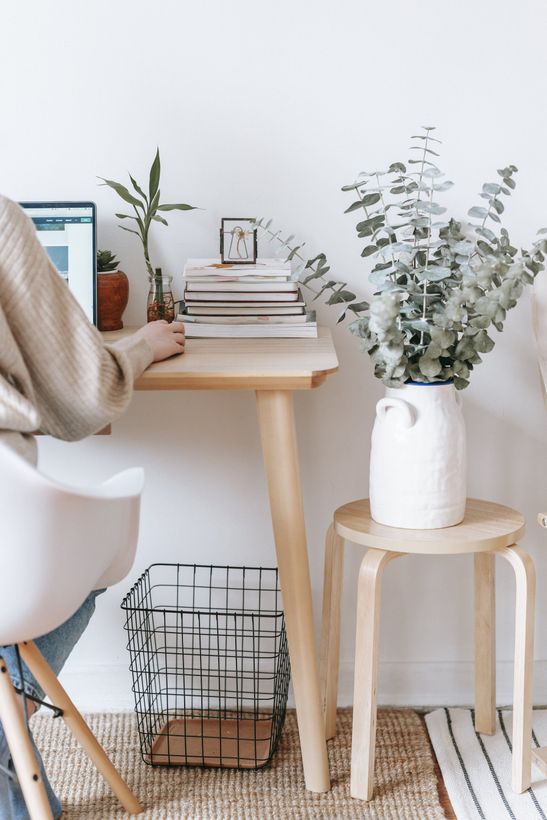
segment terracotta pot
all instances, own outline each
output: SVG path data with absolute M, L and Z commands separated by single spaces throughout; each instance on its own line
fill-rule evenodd
M 98 272 L 97 279 L 98 319 L 98 329 L 102 331 L 118 330 L 123 328 L 122 315 L 127 305 L 129 292 L 129 282 L 125 273 L 119 270 L 110 272 Z

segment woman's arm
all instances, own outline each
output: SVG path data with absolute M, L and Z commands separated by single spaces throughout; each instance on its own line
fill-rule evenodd
M 32 223 L 15 203 L 0 196 L 0 302 L 11 332 L 29 373 L 34 401 L 41 415 L 41 431 L 66 440 L 77 440 L 93 433 L 122 414 L 130 401 L 134 381 L 153 360 L 167 357 L 184 349 L 184 338 L 180 329 L 160 322 L 162 328 L 147 328 L 128 338 L 119 347 L 105 345 L 99 332 L 88 321 L 83 311 L 54 267 L 38 239 Z

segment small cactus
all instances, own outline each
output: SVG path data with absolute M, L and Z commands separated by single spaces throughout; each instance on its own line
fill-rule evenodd
M 107 250 L 97 250 L 97 272 L 111 272 L 117 270 L 119 265 L 119 261 L 111 251 Z

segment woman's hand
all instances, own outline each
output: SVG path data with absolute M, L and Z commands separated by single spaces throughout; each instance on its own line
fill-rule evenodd
M 163 360 L 177 354 L 183 353 L 185 348 L 185 332 L 184 325 L 179 322 L 175 322 L 169 323 L 165 320 L 156 320 L 145 325 L 136 332 L 135 336 L 143 338 L 147 341 L 153 352 L 155 362 Z

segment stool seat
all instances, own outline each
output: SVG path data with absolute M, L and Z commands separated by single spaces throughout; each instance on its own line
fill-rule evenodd
M 391 527 L 377 523 L 371 517 L 369 499 L 362 499 L 342 505 L 334 512 L 334 528 L 341 538 L 362 546 L 398 553 L 437 554 L 459 554 L 491 551 L 518 543 L 525 530 L 525 521 L 520 513 L 508 507 L 483 500 L 467 499 L 465 518 L 460 524 L 450 527 L 439 529 L 416 530 Z

